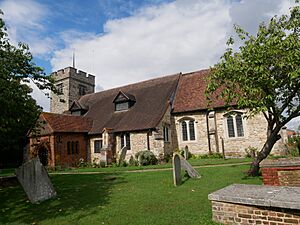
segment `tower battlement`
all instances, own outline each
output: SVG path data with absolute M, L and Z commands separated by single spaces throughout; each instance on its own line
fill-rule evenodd
M 68 110 L 73 102 L 73 101 L 78 99 L 82 96 L 86 94 L 94 93 L 95 81 L 95 76 L 82 71 L 72 67 L 67 67 L 52 73 L 51 76 L 54 80 L 59 94 L 51 93 L 51 100 L 50 111 L 54 113 L 62 113 Z
M 58 70 L 58 71 L 51 73 L 51 76 L 57 81 L 68 78 L 72 78 L 81 80 L 87 83 L 93 84 L 94 86 L 95 80 L 95 76 L 87 73 L 85 72 L 72 67 L 66 67 L 66 68 Z

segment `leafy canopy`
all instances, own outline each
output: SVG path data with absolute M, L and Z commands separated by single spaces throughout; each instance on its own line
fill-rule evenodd
M 19 150 L 24 142 L 27 132 L 34 124 L 41 110 L 34 99 L 30 96 L 31 90 L 27 83 L 31 80 L 41 89 L 54 89 L 53 82 L 49 77 L 44 74 L 43 69 L 35 65 L 32 61 L 32 56 L 27 45 L 22 43 L 19 43 L 18 47 L 11 45 L 7 36 L 5 24 L 1 17 L 3 14 L 0 9 L 0 94 L 0 105 L 1 109 L 0 124 L 0 152 L 3 150 Z
M 227 43 L 228 48 L 222 57 L 220 62 L 214 66 L 208 84 L 207 93 L 208 95 L 221 87 L 221 96 L 226 99 L 227 103 L 235 101 L 239 108 L 247 108 L 251 111 L 249 115 L 254 115 L 260 112 L 269 112 L 265 115 L 268 121 L 273 121 L 273 125 L 276 124 L 282 126 L 295 117 L 300 115 L 300 107 L 299 103 L 300 93 L 300 15 L 299 4 L 291 9 L 289 15 L 274 16 L 268 24 L 263 23 L 260 25 L 256 37 L 250 34 L 237 25 L 234 28 L 242 44 L 236 53 L 233 48 L 234 39 L 230 38 Z

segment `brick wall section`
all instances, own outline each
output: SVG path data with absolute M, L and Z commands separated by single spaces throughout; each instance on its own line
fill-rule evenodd
M 262 161 L 261 165 L 261 169 L 263 180 L 264 185 L 281 186 L 295 186 L 300 187 L 300 157 L 294 157 L 296 158 L 286 159 L 266 160 Z
M 300 187 L 300 166 L 296 167 L 289 167 L 285 168 L 281 167 L 269 168 L 261 168 L 263 180 L 264 185 L 281 186 L 296 186 Z
M 291 209 L 284 209 L 269 207 L 258 207 L 247 205 L 228 203 L 222 202 L 212 201 L 212 207 L 213 221 L 220 223 L 227 224 L 236 224 L 251 225 L 255 224 L 270 225 L 281 225 L 286 224 L 284 225 L 300 224 L 300 211 Z

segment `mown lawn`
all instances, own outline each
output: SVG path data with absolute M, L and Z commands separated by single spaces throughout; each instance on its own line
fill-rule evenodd
M 102 168 L 85 167 L 73 168 L 68 168 L 57 171 L 55 172 L 120 172 L 125 171 L 140 170 L 157 169 L 172 168 L 172 164 L 170 161 L 169 163 L 156 165 L 142 166 L 135 166 L 119 167 L 113 166 Z M 199 166 L 212 165 L 227 164 L 238 163 L 249 162 L 249 165 L 252 160 L 251 158 L 237 158 L 225 159 L 212 158 L 208 159 L 188 159 L 189 163 L 193 166 Z
M 238 166 L 228 166 L 205 168 L 201 168 L 197 169 L 202 176 L 200 179 L 186 179 L 182 185 L 178 187 L 173 187 L 172 171 L 163 171 L 126 173 L 122 172 L 99 174 L 71 174 L 67 175 L 59 174 L 55 174 L 51 175 L 51 179 L 59 196 L 56 199 L 50 200 L 37 205 L 33 205 L 27 201 L 25 194 L 20 186 L 0 189 L 0 224 L 56 224 L 75 225 L 84 224 L 88 225 L 92 224 L 133 225 L 141 225 L 145 224 L 154 225 L 181 224 L 179 225 L 192 224 L 214 224 L 211 220 L 211 207 L 206 195 L 212 192 L 233 183 L 242 183 L 261 184 L 260 178 L 246 178 L 243 172 L 249 168 L 248 164 Z

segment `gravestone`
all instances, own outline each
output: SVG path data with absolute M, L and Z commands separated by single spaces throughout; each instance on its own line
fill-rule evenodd
M 31 203 L 37 203 L 52 198 L 56 196 L 56 193 L 46 170 L 42 165 L 38 157 L 37 157 L 25 163 L 17 169 L 16 170 L 16 175 L 19 182 L 22 186 L 27 196 Z
M 189 162 L 182 157 L 180 157 L 181 165 L 182 169 L 186 171 L 188 173 L 189 177 L 194 178 L 201 178 L 200 174 L 189 164 Z
M 173 176 L 174 186 L 179 186 L 181 183 L 181 167 L 180 156 L 178 154 L 174 154 L 173 159 Z
M 124 146 L 121 150 L 121 152 L 119 160 L 119 165 L 124 161 L 126 156 L 127 150 L 127 146 Z
M 188 146 L 185 146 L 184 151 L 184 157 L 187 161 L 189 157 L 189 153 Z

